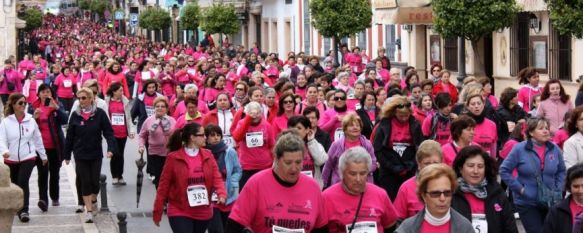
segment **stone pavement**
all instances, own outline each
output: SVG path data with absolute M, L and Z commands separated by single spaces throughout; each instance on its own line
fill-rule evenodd
M 43 213 L 37 206 L 39 198 L 37 180 L 37 170 L 34 169 L 29 183 L 30 191 L 30 198 L 29 211 L 31 220 L 27 223 L 22 223 L 15 217 L 12 230 L 13 233 L 83 233 L 113 233 L 118 232 L 116 225 L 117 221 L 113 220 L 112 213 L 106 213 L 100 212 L 94 220 L 96 222 L 91 224 L 84 223 L 83 215 L 75 213 L 77 202 L 76 189 L 74 183 L 75 179 L 74 164 L 68 165 L 63 164 L 60 174 L 60 206 L 54 208 L 50 202 L 48 211 Z

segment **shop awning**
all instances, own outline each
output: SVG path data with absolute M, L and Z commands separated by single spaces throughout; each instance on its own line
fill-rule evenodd
M 534 12 L 547 11 L 547 5 L 544 0 L 516 0 L 516 4 L 521 8 L 521 11 L 526 12 Z
M 374 10 L 373 13 L 373 22 L 376 24 L 432 24 L 432 8 L 430 5 L 431 0 L 373 0 L 372 5 Z

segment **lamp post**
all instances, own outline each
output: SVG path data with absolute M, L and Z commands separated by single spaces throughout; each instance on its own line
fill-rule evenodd
M 3 10 L 5 14 L 4 13 L 5 20 L 4 18 L 5 23 L 4 30 L 6 33 L 8 30 L 8 14 L 12 12 L 13 2 L 13 0 L 3 0 Z M 6 36 L 5 39 L 5 43 L 4 48 L 5 58 L 8 58 L 8 47 L 6 42 L 8 38 Z

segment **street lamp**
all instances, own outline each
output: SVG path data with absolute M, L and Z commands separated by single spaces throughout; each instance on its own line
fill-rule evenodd
M 529 17 L 529 25 L 531 29 L 533 29 L 536 34 L 538 34 L 540 32 L 541 28 L 541 22 L 540 20 L 535 14 L 531 13 Z
M 408 24 L 404 24 L 403 26 L 402 24 L 402 29 L 410 33 L 411 33 L 413 29 L 413 25 Z
M 12 8 L 13 0 L 3 0 L 3 11 L 8 14 L 9 13 L 11 12 Z

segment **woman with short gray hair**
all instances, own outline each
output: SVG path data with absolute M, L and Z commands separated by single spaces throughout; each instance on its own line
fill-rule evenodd
M 349 232 L 353 230 L 368 232 L 382 232 L 386 229 L 392 227 L 395 223 L 397 219 L 397 214 L 385 190 L 371 183 L 367 183 L 368 175 L 372 168 L 372 158 L 368 151 L 362 147 L 358 146 L 346 150 L 341 156 L 338 163 L 338 167 L 340 174 L 341 182 L 333 185 L 323 192 L 324 206 L 328 223 L 328 230 L 331 232 Z M 368 211 L 364 213 L 360 211 Z

